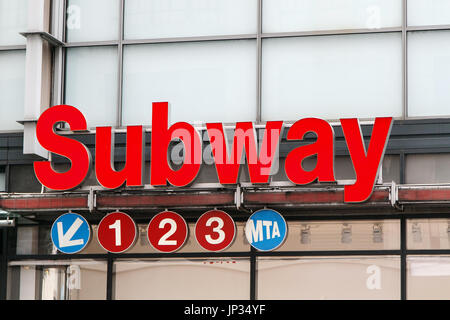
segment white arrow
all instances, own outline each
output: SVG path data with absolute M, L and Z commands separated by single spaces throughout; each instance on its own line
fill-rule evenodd
M 79 218 L 77 218 L 64 235 L 63 230 L 63 226 L 62 222 L 58 222 L 57 224 L 57 228 L 59 243 L 60 248 L 78 245 L 83 245 L 85 240 L 81 239 L 71 240 L 71 239 L 83 223 L 83 221 Z

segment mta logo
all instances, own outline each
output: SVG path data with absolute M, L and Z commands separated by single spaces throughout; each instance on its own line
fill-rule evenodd
M 248 241 L 255 249 L 262 251 L 271 251 L 279 247 L 285 240 L 287 233 L 287 226 L 283 217 L 276 211 L 268 209 L 264 209 L 256 212 L 250 217 L 245 226 L 245 233 Z

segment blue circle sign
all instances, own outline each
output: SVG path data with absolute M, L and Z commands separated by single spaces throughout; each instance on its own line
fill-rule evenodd
M 71 254 L 79 252 L 85 248 L 89 241 L 91 233 L 90 226 L 83 216 L 73 213 L 66 213 L 57 218 L 54 222 L 51 229 L 51 237 L 53 243 L 58 250 L 64 253 Z
M 287 234 L 287 224 L 281 214 L 276 211 L 269 209 L 263 209 L 257 211 L 251 215 L 246 224 L 245 229 L 246 238 L 253 247 L 260 251 L 270 251 L 274 250 L 283 244 Z

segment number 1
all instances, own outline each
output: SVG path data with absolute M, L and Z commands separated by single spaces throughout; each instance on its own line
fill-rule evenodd
M 116 220 L 114 223 L 109 226 L 109 229 L 115 229 L 115 245 L 117 246 L 121 246 L 121 225 L 120 220 Z

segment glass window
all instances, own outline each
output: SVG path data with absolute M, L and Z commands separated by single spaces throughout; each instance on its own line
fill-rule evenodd
M 118 85 L 118 66 L 117 47 L 91 47 L 67 48 L 66 67 L 65 96 L 65 103 L 78 108 L 84 115 L 87 120 L 89 127 L 112 125 L 117 125 L 117 119 L 118 97 L 117 91 Z
M 5 169 L 2 167 L 0 167 L 0 192 L 5 192 L 6 190 L 6 178 Z
M 37 254 L 44 255 L 50 254 L 51 255 L 60 253 L 53 244 L 51 238 L 51 226 L 53 222 L 52 220 L 48 225 L 32 226 L 22 226 L 17 228 L 17 236 L 15 252 L 18 255 Z M 88 244 L 80 253 L 85 254 L 90 254 L 107 253 L 99 244 L 97 238 L 97 225 L 91 225 L 91 238 Z
M 450 31 L 430 31 L 426 32 L 408 32 L 408 116 L 443 116 L 450 115 L 450 111 L 448 107 L 450 104 L 450 91 L 447 86 L 450 80 Z
M 448 164 L 450 163 L 450 154 L 415 154 L 406 156 L 405 173 L 406 184 L 423 184 L 446 183 L 450 182 L 450 172 Z
M 413 26 L 418 26 L 441 25 L 450 24 L 450 2 L 447 0 L 408 0 L 407 10 L 408 18 L 408 25 Z
M 373 257 L 316 257 L 306 258 L 272 257 L 258 258 L 257 263 L 258 274 L 257 287 L 257 298 L 272 300 L 282 299 L 309 300 L 378 300 L 400 299 L 400 258 L 391 256 Z
M 450 299 L 450 256 L 409 256 L 407 259 L 407 299 L 414 300 L 437 300 L 441 299 L 448 300 Z
M 27 31 L 28 0 L 0 0 L 0 46 L 13 45 L 23 45 L 26 43 L 26 39 L 19 33 Z M 2 71 L 3 69 L 1 66 L 0 68 Z
M 413 219 L 407 221 L 407 245 L 408 249 L 450 249 L 450 219 Z
M 67 19 L 66 23 L 67 29 L 67 42 L 95 41 L 110 40 L 114 40 L 118 39 L 119 25 L 119 16 L 120 0 L 98 0 L 94 1 L 88 0 L 69 0 L 67 6 Z
M 263 32 L 280 32 L 303 31 L 328 30 L 357 29 L 367 28 L 374 29 L 385 27 L 396 27 L 401 26 L 402 13 L 402 0 L 342 0 L 338 1 L 332 0 L 263 0 Z
M 89 260 L 65 260 L 61 261 L 21 261 L 9 263 L 8 282 L 8 300 L 102 300 L 106 299 L 107 264 L 105 261 Z
M 23 130 L 23 126 L 16 121 L 23 120 L 24 116 L 25 75 L 25 50 L 15 50 L 13 51 L 0 51 L 0 114 L 2 115 L 0 118 L 0 131 L 5 130 Z
M 285 242 L 277 251 L 311 251 L 334 250 L 396 250 L 400 249 L 400 222 L 397 220 L 350 220 L 346 221 L 288 221 L 288 235 Z
M 119 300 L 134 299 L 142 300 L 155 299 L 166 299 L 175 300 L 188 298 L 193 300 L 226 299 L 248 300 L 250 296 L 250 263 L 248 259 L 237 258 L 183 259 L 164 259 L 118 260 L 115 264 L 114 280 L 115 286 L 115 299 Z
M 240 41 L 222 41 L 179 43 L 141 45 L 126 46 L 124 50 L 123 115 L 123 125 L 151 125 L 152 113 L 151 115 L 152 102 L 165 101 L 170 103 L 170 122 L 185 121 L 193 123 L 198 122 L 232 122 L 244 120 L 256 120 L 256 62 L 255 55 L 256 41 L 238 40 Z
M 399 183 L 400 181 L 400 161 L 399 156 L 391 155 L 385 155 L 383 159 L 382 170 L 382 174 L 383 182 L 388 183 L 392 181 Z M 334 166 L 335 178 L 338 180 L 355 180 L 356 176 L 350 156 L 335 156 Z M 276 167 L 274 176 L 272 177 L 274 181 L 288 181 L 285 171 L 285 158 L 280 158 L 279 167 Z M 308 171 L 312 170 L 316 167 L 317 158 L 313 156 L 305 159 L 302 163 L 303 168 Z
M 338 119 L 347 117 L 370 118 L 381 116 L 391 116 L 398 117 L 402 115 L 401 33 L 391 33 L 387 34 L 370 34 L 268 39 L 263 39 L 262 82 L 262 120 L 296 120 L 306 117 L 316 117 L 328 119 Z
M 256 33 L 257 27 L 257 0 L 127 0 L 125 3 L 125 22 L 124 33 L 126 39 L 163 38 L 179 37 L 245 34 Z

